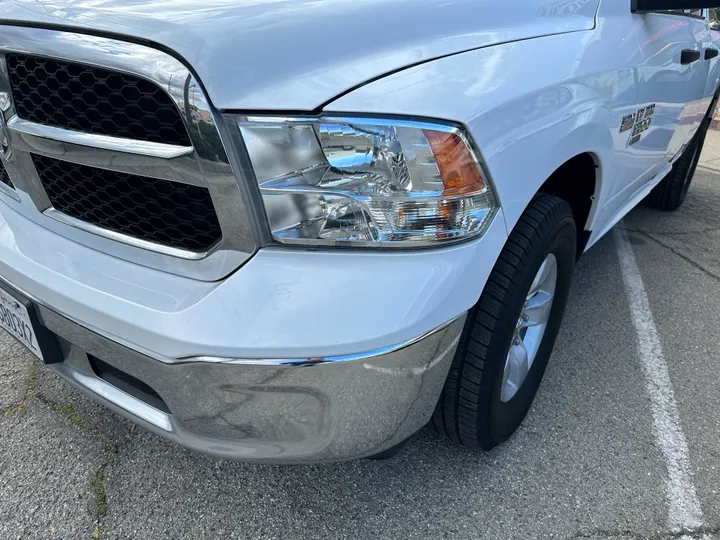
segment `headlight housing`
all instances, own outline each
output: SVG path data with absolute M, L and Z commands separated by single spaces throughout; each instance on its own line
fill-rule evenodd
M 248 116 L 232 118 L 240 131 L 259 185 L 273 237 L 281 243 L 290 244 L 336 246 L 387 247 L 427 246 L 464 239 L 482 234 L 497 209 L 496 198 L 464 131 L 459 127 L 443 123 L 406 121 L 389 119 L 328 117 L 292 118 Z

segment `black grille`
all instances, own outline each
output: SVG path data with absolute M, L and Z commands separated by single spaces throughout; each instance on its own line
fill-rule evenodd
M 10 179 L 6 169 L 3 162 L 1 160 L 0 163 L 0 182 L 1 182 L 14 189 L 14 185 Z
M 54 209 L 72 217 L 108 229 L 148 241 L 194 251 L 204 251 L 220 239 L 221 231 L 208 189 L 164 180 L 121 173 L 62 161 L 33 154 L 32 159 Z
M 7 54 L 6 58 L 16 110 L 19 117 L 34 122 L 79 131 L 161 143 L 190 146 L 190 140 L 177 108 L 167 93 L 150 81 L 131 75 L 75 63 L 19 54 Z

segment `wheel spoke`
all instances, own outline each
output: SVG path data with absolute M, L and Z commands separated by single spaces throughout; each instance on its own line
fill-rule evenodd
M 519 319 L 516 324 L 505 363 L 502 380 L 501 401 L 506 402 L 510 401 L 521 387 L 527 376 L 542 341 L 546 326 L 549 320 L 554 298 L 557 283 L 558 271 L 557 261 L 553 253 L 549 253 L 539 267 L 527 294 Z
M 534 296 L 539 290 L 543 283 L 547 277 L 547 273 L 550 265 L 548 260 L 546 259 L 542 264 L 537 273 L 529 290 L 528 297 Z
M 544 324 L 548 321 L 553 299 L 553 295 L 547 292 L 540 290 L 536 295 L 529 299 L 526 307 L 523 313 L 523 319 L 521 322 L 521 327 L 527 327 L 536 326 Z
M 525 380 L 529 369 L 528 354 L 523 341 L 512 343 L 508 356 L 504 374 L 503 387 L 503 394 L 508 393 L 510 398 L 515 394 Z
M 554 290 L 554 285 L 556 278 L 556 259 L 550 255 L 542 264 L 537 273 L 534 279 L 527 296 L 529 299 L 539 291 L 547 288 L 551 283 Z

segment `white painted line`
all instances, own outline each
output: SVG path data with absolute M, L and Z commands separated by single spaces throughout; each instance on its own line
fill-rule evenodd
M 646 388 L 650 398 L 653 420 L 653 430 L 656 441 L 664 457 L 668 473 L 666 492 L 669 509 L 669 526 L 676 531 L 686 531 L 695 529 L 703 525 L 704 519 L 693 481 L 687 443 L 681 427 L 678 410 L 661 344 L 649 305 L 647 294 L 637 264 L 633 250 L 625 231 L 617 227 L 613 231 L 627 297 L 629 301 L 631 316 L 637 334 L 639 354 L 645 377 Z

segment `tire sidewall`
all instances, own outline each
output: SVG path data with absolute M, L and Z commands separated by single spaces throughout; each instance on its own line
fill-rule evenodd
M 700 128 L 700 129 L 690 150 L 693 152 L 692 160 L 683 183 L 680 189 L 679 201 L 678 205 L 683 203 L 686 196 L 695 173 L 704 144 L 707 127 L 704 123 Z
M 535 253 L 530 264 L 526 266 L 521 286 L 517 288 L 508 303 L 515 318 L 507 322 L 507 326 L 497 333 L 497 347 L 493 347 L 500 355 L 500 361 L 496 362 L 491 391 L 489 397 L 487 425 L 494 445 L 504 441 L 514 432 L 524 419 L 532 403 L 543 376 L 561 324 L 572 280 L 572 276 L 576 255 L 576 229 L 574 221 L 569 215 L 557 222 L 551 233 L 547 235 L 541 247 Z M 500 400 L 505 363 L 512 341 L 515 325 L 521 314 L 528 291 L 541 265 L 551 252 L 556 257 L 557 267 L 557 280 L 555 293 L 546 329 L 532 365 L 524 382 L 516 394 L 510 401 L 504 403 Z

